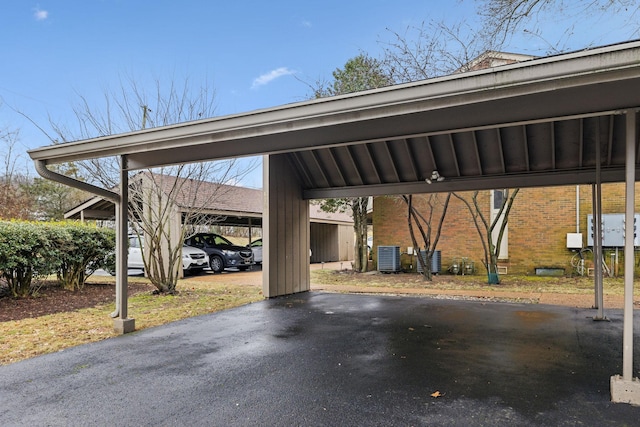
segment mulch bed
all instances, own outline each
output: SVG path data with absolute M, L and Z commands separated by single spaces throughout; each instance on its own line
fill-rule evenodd
M 74 291 L 65 290 L 53 282 L 46 282 L 39 290 L 37 296 L 22 299 L 12 298 L 8 293 L 8 289 L 0 287 L 0 322 L 33 318 L 50 314 L 73 311 L 115 301 L 115 284 L 87 284 L 82 290 Z M 142 292 L 151 292 L 156 288 L 149 284 L 134 284 L 130 283 L 128 288 L 130 295 Z

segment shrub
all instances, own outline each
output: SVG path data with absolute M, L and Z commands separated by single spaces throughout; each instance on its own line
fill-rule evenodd
M 14 297 L 24 297 L 32 294 L 32 281 L 36 278 L 52 274 L 57 270 L 59 263 L 58 250 L 46 228 L 40 224 L 28 222 L 11 222 L 1 221 L 0 226 L 0 274 L 6 281 L 10 291 Z
M 16 297 L 25 297 L 34 294 L 33 280 L 56 273 L 60 286 L 73 290 L 84 288 L 86 278 L 99 268 L 113 269 L 113 254 L 115 246 L 115 231 L 108 229 L 102 229 L 77 223 L 51 223 L 12 221 L 0 221 L 0 277 L 4 278 L 12 295 Z
M 115 247 L 115 231 L 111 229 L 100 228 L 76 223 L 61 223 L 56 226 L 64 235 L 61 245 L 60 264 L 57 274 L 58 281 L 64 289 L 74 290 L 83 288 L 88 277 L 99 268 L 104 268 L 108 270 L 113 270 L 112 262 L 116 259 L 113 255 Z

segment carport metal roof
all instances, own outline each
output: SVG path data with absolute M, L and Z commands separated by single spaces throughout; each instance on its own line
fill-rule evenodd
M 335 97 L 292 104 L 263 110 L 41 148 L 30 151 L 30 156 L 47 164 L 115 155 L 127 155 L 130 170 L 179 163 L 254 155 L 285 153 L 298 172 L 303 183 L 305 198 L 314 198 L 589 183 L 595 182 L 596 146 L 601 148 L 602 182 L 624 181 L 625 126 L 621 111 L 640 107 L 640 42 L 636 41 L 488 69 Z M 435 169 L 447 179 L 429 186 L 425 181 Z

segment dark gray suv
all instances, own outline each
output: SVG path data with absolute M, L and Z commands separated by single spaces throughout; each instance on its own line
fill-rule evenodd
M 237 268 L 240 270 L 248 270 L 253 264 L 253 255 L 250 248 L 235 245 L 224 237 L 214 233 L 199 233 L 190 237 L 183 242 L 187 245 L 201 249 L 207 253 L 209 257 L 209 264 L 211 269 L 214 273 L 218 273 L 222 271 L 226 268 Z

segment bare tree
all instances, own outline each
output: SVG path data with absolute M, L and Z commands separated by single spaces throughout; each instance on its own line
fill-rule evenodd
M 0 177 L 0 218 L 9 219 L 30 219 L 32 216 L 32 201 L 29 196 L 27 191 L 29 184 L 29 178 L 16 170 L 16 165 L 20 157 L 16 150 L 19 139 L 19 131 L 8 128 L 0 129 L 0 154 L 2 154 L 2 169 Z
M 128 216 L 133 228 L 145 241 L 144 260 L 147 276 L 161 293 L 174 293 L 180 272 L 182 243 L 194 225 L 205 224 L 220 218 L 205 213 L 221 195 L 223 184 L 239 182 L 257 166 L 256 161 L 243 162 L 232 160 L 207 162 L 150 169 L 133 177 L 129 190 L 130 203 Z M 51 123 L 55 135 L 54 142 L 60 143 L 172 124 L 211 117 L 215 110 L 215 91 L 206 83 L 194 89 L 187 79 L 180 84 L 173 80 L 166 86 L 156 79 L 148 88 L 132 78 L 125 78 L 117 90 L 104 92 L 102 105 L 95 105 L 85 97 L 79 95 L 80 101 L 74 108 L 76 126 L 72 129 L 65 125 Z M 119 182 L 119 163 L 117 158 L 105 158 L 78 162 L 87 180 L 109 188 L 116 188 Z M 202 191 L 206 185 L 208 191 Z
M 482 33 L 485 39 L 490 43 L 496 46 L 500 46 L 511 37 L 521 32 L 538 38 L 545 41 L 550 51 L 555 53 L 564 50 L 561 40 L 547 40 L 541 29 L 541 23 L 548 25 L 550 21 L 561 19 L 564 27 L 562 35 L 566 41 L 570 39 L 574 32 L 577 25 L 589 18 L 599 20 L 613 16 L 623 17 L 626 22 L 629 33 L 628 38 L 637 37 L 639 32 L 638 21 L 638 13 L 640 6 L 636 0 L 477 0 L 479 13 L 484 22 Z
M 165 168 L 161 171 L 148 171 L 142 172 L 133 177 L 129 192 L 130 196 L 130 216 L 134 225 L 134 231 L 145 245 L 143 260 L 147 275 L 159 292 L 174 293 L 181 267 L 181 256 L 182 242 L 199 229 L 213 225 L 225 218 L 219 215 L 211 213 L 216 202 L 227 194 L 232 187 L 225 184 L 231 174 L 235 180 L 243 174 L 232 168 L 225 162 L 207 162 L 177 166 L 173 168 Z M 201 181 L 197 177 L 216 176 L 217 182 Z
M 102 95 L 102 104 L 98 105 L 78 93 L 78 101 L 72 109 L 77 123 L 72 127 L 65 123 L 60 123 L 50 120 L 50 125 L 53 130 L 53 135 L 46 134 L 55 143 L 62 143 L 134 131 L 212 117 L 215 112 L 215 91 L 207 80 L 195 88 L 187 78 L 179 84 L 176 80 L 171 80 L 166 84 L 157 79 L 145 86 L 140 83 L 141 79 L 137 79 L 131 76 L 122 76 L 118 89 L 105 91 Z M 101 185 L 107 188 L 115 188 L 119 182 L 119 164 L 117 158 L 101 158 L 78 162 L 87 181 Z
M 414 248 L 418 249 L 418 262 L 422 269 L 422 274 L 426 280 L 432 280 L 432 259 L 436 249 L 441 233 L 449 203 L 451 197 L 451 193 L 446 194 L 444 202 L 440 205 L 439 197 L 437 193 L 432 193 L 428 195 L 426 200 L 427 208 L 426 216 L 419 210 L 415 206 L 413 202 L 413 195 L 403 195 L 402 199 L 407 206 L 407 216 L 408 226 L 412 242 Z M 423 245 L 419 244 L 413 225 L 415 223 L 420 233 Z M 434 223 L 433 215 L 439 209 L 441 210 L 438 222 Z M 425 257 L 422 256 L 420 248 L 424 247 Z M 432 241 L 432 232 L 434 228 L 436 229 L 434 237 Z
M 484 255 L 483 264 L 487 271 L 489 283 L 499 283 L 498 260 L 500 255 L 501 245 L 508 222 L 509 214 L 519 190 L 515 189 L 510 192 L 504 189 L 505 195 L 501 201 L 499 209 L 494 219 L 491 220 L 485 215 L 486 209 L 481 206 L 478 200 L 479 191 L 474 191 L 471 196 L 471 202 L 457 193 L 453 193 L 454 196 L 463 202 L 470 212 L 477 230 L 481 238 Z
M 385 74 L 391 78 L 395 83 L 403 83 L 427 79 L 463 71 L 465 66 L 478 56 L 489 48 L 472 28 L 465 22 L 449 25 L 443 22 L 423 22 L 418 26 L 409 26 L 401 33 L 388 28 L 392 40 L 379 40 L 378 42 L 383 48 L 383 57 L 381 61 Z
M 495 38 L 482 37 L 481 33 L 475 31 L 464 22 L 452 26 L 441 22 L 423 22 L 419 27 L 408 27 L 403 34 L 391 31 L 394 40 L 385 43 L 383 64 L 386 73 L 391 76 L 395 82 L 407 82 L 449 74 L 469 71 L 474 59 L 486 52 L 494 49 Z M 505 197 L 497 217 L 491 223 L 484 215 L 483 210 L 478 201 L 478 192 L 474 193 L 471 203 L 458 195 L 453 194 L 465 203 L 471 214 L 484 249 L 484 264 L 487 269 L 489 280 L 499 280 L 497 273 L 497 262 L 500 252 L 500 245 L 504 235 L 510 210 L 518 190 L 512 191 L 510 197 Z M 524 0 L 520 1 L 504 0 L 487 0 L 486 3 L 506 3 L 513 4 L 547 2 L 547 0 Z M 405 195 L 405 201 L 409 208 L 409 226 L 415 246 L 416 242 L 412 228 L 412 217 L 419 223 L 410 211 L 418 212 Z M 494 232 L 498 230 L 497 241 L 494 243 Z M 424 223 L 431 223 L 430 217 Z M 443 217 L 439 226 L 442 227 Z

